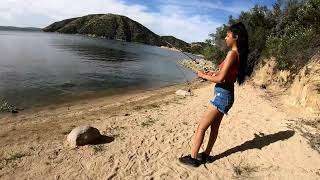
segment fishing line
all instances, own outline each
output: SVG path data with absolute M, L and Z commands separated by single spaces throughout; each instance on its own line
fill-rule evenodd
M 184 72 L 177 64 L 176 62 L 175 64 L 176 66 L 182 73 L 188 86 L 189 86 L 188 88 L 188 92 L 191 92 L 190 84 L 191 86 L 191 84 L 187 78 Z M 197 64 L 198 64 L 200 63 L 186 53 L 182 51 L 178 51 L 181 53 L 182 53 Z M 166 41 L 163 41 L 172 47 L 174 47 L 172 44 Z
M 193 58 L 184 52 L 182 51 L 178 51 L 182 53 L 192 60 L 197 64 L 199 64 L 199 62 L 195 61 L 197 60 Z M 173 45 L 166 41 L 163 41 L 168 44 L 172 47 L 175 47 Z

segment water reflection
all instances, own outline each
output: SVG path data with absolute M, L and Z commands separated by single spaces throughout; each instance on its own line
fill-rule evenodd
M 0 32 L 0 53 L 3 57 L 0 61 L 0 98 L 6 100 L 15 105 L 26 107 L 36 105 L 42 105 L 49 104 L 60 99 L 68 99 L 68 97 L 85 92 L 107 91 L 113 94 L 127 91 L 138 88 L 141 89 L 158 87 L 186 81 L 180 69 L 177 69 L 176 61 L 185 58 L 183 54 L 155 47 L 140 44 L 80 36 L 49 33 L 9 32 Z M 181 67 L 189 81 L 196 76 L 194 73 Z

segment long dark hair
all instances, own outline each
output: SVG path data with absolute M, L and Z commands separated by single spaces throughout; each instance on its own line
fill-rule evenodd
M 249 67 L 248 64 L 249 45 L 248 42 L 248 33 L 245 26 L 242 22 L 238 22 L 238 23 L 232 25 L 228 27 L 227 31 L 232 32 L 234 36 L 237 36 L 236 44 L 238 49 L 239 55 L 240 64 L 239 69 L 239 73 L 237 79 L 237 81 L 239 85 L 243 84 L 246 78 L 246 76 L 250 76 L 252 72 L 252 67 Z

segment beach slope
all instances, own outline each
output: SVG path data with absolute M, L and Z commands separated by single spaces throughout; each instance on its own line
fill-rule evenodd
M 98 98 L 21 112 L 16 115 L 10 114 L 2 114 L 0 120 L 0 179 L 127 179 L 222 179 L 243 178 L 266 179 L 320 179 L 320 156 L 317 144 L 319 137 L 319 125 L 313 125 L 317 117 L 306 114 L 299 110 L 295 111 L 279 103 L 276 96 L 270 96 L 264 89 L 248 84 L 235 87 L 235 102 L 228 116 L 224 116 L 216 143 L 211 154 L 213 162 L 193 168 L 178 163 L 177 158 L 190 153 L 194 133 L 198 122 L 208 106 L 214 84 L 206 82 L 200 84 L 195 82 L 191 85 L 194 95 L 189 97 L 178 97 L 173 93 L 186 85 L 171 86 L 157 90 L 136 93 L 123 96 L 115 96 L 111 98 Z M 90 125 L 96 127 L 108 140 L 95 145 L 88 145 L 76 148 L 69 147 L 66 142 L 66 136 L 73 128 L 82 125 Z M 208 130 L 204 144 L 208 140 Z

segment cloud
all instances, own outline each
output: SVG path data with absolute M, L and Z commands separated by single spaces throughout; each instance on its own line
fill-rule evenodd
M 176 6 L 193 11 L 191 10 L 200 10 L 209 9 L 213 11 L 216 10 L 221 10 L 231 14 L 238 14 L 242 11 L 248 10 L 249 7 L 252 6 L 252 2 L 249 0 L 232 1 L 210 0 L 183 0 L 185 1 L 177 0 L 157 0 L 158 3 L 168 5 Z
M 215 30 L 222 23 L 214 22 L 208 17 L 204 15 L 196 15 L 189 16 L 183 11 L 178 7 L 170 7 L 166 6 L 161 8 L 161 12 L 154 16 L 158 19 L 151 22 L 150 26 L 155 27 L 155 31 L 160 34 L 165 35 L 171 35 L 171 32 L 174 32 L 174 36 L 189 42 L 203 41 L 208 38 L 208 34 L 214 32 Z
M 208 37 L 208 34 L 214 32 L 215 30 L 221 23 L 205 14 L 198 14 L 197 12 L 185 9 L 186 7 L 181 5 L 181 1 L 170 1 L 174 3 L 168 4 L 167 5 L 163 3 L 159 4 L 159 11 L 153 13 L 147 6 L 136 4 L 127 4 L 125 1 L 115 0 L 51 0 L 0 0 L 0 25 L 7 25 L 27 27 L 26 26 L 44 27 L 54 22 L 69 18 L 83 16 L 89 14 L 93 14 L 102 13 L 100 14 L 111 13 L 118 14 L 126 16 L 142 24 L 154 32 L 160 35 L 172 35 L 188 42 L 203 41 Z M 194 5 L 193 1 L 187 1 L 190 6 Z M 207 5 L 213 6 L 212 3 Z M 214 6 L 219 7 L 219 4 Z M 204 6 L 205 4 L 200 5 Z

